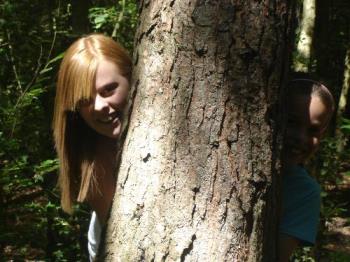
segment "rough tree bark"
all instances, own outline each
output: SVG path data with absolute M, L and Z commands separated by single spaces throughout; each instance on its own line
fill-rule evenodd
M 105 248 L 101 253 L 104 260 L 111 261 L 275 261 L 276 211 L 276 179 L 277 147 L 275 141 L 276 126 L 272 118 L 285 68 L 285 45 L 289 11 L 288 0 L 274 1 L 225 1 L 166 0 L 162 1 L 141 1 L 140 6 L 140 22 L 135 41 L 133 107 L 128 133 L 124 146 L 117 184 L 117 189 L 105 239 Z

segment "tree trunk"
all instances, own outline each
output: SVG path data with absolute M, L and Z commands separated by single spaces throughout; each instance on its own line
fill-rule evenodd
M 107 230 L 102 258 L 107 261 L 276 261 L 275 238 L 277 234 L 276 175 L 278 164 L 276 136 L 277 126 L 272 117 L 276 112 L 276 104 L 286 65 L 285 47 L 289 14 L 288 1 L 197 1 L 191 0 L 175 1 L 142 1 L 140 5 L 140 24 L 136 36 L 133 101 L 133 106 L 128 133 L 124 146 L 114 202 Z
M 303 4 L 301 22 L 299 26 L 300 30 L 299 39 L 298 39 L 296 51 L 297 51 L 297 58 L 294 64 L 294 70 L 298 72 L 308 72 L 311 64 L 312 63 L 311 59 L 313 35 L 315 22 L 316 12 L 316 0 L 303 0 Z
M 341 131 L 341 127 L 343 120 L 341 119 L 345 118 L 349 119 L 350 115 L 350 112 L 346 110 L 348 109 L 349 111 L 350 95 L 349 89 L 350 87 L 350 48 L 349 48 L 346 54 L 345 60 L 344 63 L 344 75 L 343 86 L 341 90 L 340 99 L 339 98 L 338 108 L 336 116 L 337 120 L 335 134 L 337 138 L 337 151 L 339 154 L 344 153 L 345 146 L 348 144 L 348 137 Z
M 350 91 L 349 93 L 350 85 L 350 48 L 349 48 L 346 55 L 344 73 L 344 79 L 342 93 L 345 95 L 341 95 L 341 101 L 339 105 L 339 108 L 342 108 L 343 117 L 350 119 Z M 342 97 L 344 97 L 344 98 L 342 101 Z
M 315 58 L 317 60 L 316 67 L 316 72 L 321 78 L 325 79 L 329 78 L 329 73 L 330 59 L 334 59 L 333 54 L 329 55 L 327 54 L 332 50 L 329 48 L 330 42 L 330 36 L 332 31 L 331 20 L 331 9 L 332 1 L 316 0 L 316 12 L 314 36 L 313 46 Z
M 90 30 L 90 26 L 88 17 L 89 9 L 91 6 L 91 0 L 73 0 L 75 1 L 71 1 L 72 7 L 72 15 L 71 17 L 72 21 L 71 22 L 72 26 L 73 34 L 79 37 L 83 34 L 87 34 Z
M 349 10 L 350 6 L 350 1 L 339 0 L 327 1 L 317 0 L 316 11 L 317 9 L 315 29 L 314 45 L 316 65 L 316 73 L 329 87 L 334 97 L 337 106 L 342 92 L 344 77 L 344 70 L 346 70 L 344 63 L 349 45 L 350 33 L 349 20 L 350 22 L 350 14 Z M 334 120 L 331 124 L 331 129 L 336 128 Z

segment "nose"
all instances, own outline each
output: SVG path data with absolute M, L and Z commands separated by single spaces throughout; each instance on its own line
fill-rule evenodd
M 97 111 L 108 111 L 109 105 L 107 100 L 105 99 L 107 98 L 101 97 L 101 96 L 97 94 L 95 98 L 94 106 L 94 110 Z

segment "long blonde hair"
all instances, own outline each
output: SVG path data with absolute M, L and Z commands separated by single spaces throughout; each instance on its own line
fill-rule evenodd
M 86 124 L 77 111 L 79 104 L 93 98 L 93 91 L 95 87 L 95 81 L 97 68 L 101 60 L 107 60 L 116 64 L 123 76 L 130 80 L 132 69 L 132 63 L 128 54 L 117 42 L 110 38 L 100 34 L 93 34 L 81 38 L 74 42 L 68 49 L 65 54 L 59 70 L 56 93 L 53 122 L 53 131 L 56 149 L 60 163 L 60 170 L 58 183 L 61 191 L 61 204 L 64 211 L 72 214 L 72 205 L 75 200 L 82 202 L 88 198 L 89 189 L 97 183 L 94 174 L 96 140 L 99 135 Z

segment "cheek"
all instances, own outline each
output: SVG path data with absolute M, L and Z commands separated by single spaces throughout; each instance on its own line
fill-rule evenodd
M 127 100 L 129 92 L 129 89 L 128 88 L 124 90 L 121 92 L 121 101 L 124 102 Z
M 125 99 L 128 95 L 130 90 L 128 82 L 126 82 L 126 85 L 125 83 L 123 90 L 122 88 L 122 93 L 124 97 L 125 95 Z
M 119 91 L 115 94 L 114 99 L 113 98 L 115 104 L 124 106 L 126 103 L 128 96 L 129 90 L 128 88 L 124 88 L 119 90 L 117 90 Z

